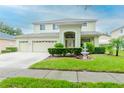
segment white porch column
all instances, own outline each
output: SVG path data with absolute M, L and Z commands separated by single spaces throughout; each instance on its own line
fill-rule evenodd
M 80 47 L 81 39 L 80 31 L 76 31 L 78 32 L 75 32 L 75 47 L 79 48 Z
M 59 42 L 63 44 L 65 46 L 64 34 L 65 33 L 61 31 L 59 34 Z
M 94 40 L 95 47 L 98 47 L 99 45 L 99 39 L 97 35 L 96 37 L 95 35 Z

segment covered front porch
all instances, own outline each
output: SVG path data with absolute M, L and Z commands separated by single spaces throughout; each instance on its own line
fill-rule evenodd
M 85 42 L 92 42 L 95 46 L 95 47 L 99 46 L 99 40 L 98 40 L 100 35 L 102 34 L 100 32 L 92 31 L 86 31 L 88 30 L 84 31 L 82 29 L 82 24 L 61 24 L 59 25 L 60 27 L 59 38 L 59 42 L 63 44 L 65 46 L 63 47 L 71 48 L 75 48 L 73 47 L 77 48 L 81 47 Z
M 64 35 L 64 46 L 68 48 L 72 48 L 76 47 L 77 42 L 76 44 L 75 40 L 76 42 L 76 37 L 75 32 L 65 32 Z M 80 43 L 79 44 L 81 45 L 78 45 L 79 47 L 84 46 L 82 45 L 86 42 L 90 42 L 94 44 L 95 46 L 99 46 L 98 37 L 97 35 L 83 35 L 81 34 L 79 41 L 80 39 Z

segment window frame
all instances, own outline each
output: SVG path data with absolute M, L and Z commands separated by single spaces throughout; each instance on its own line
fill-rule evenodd
M 87 25 L 87 22 L 83 22 L 82 25 L 84 27 L 88 26 Z
M 58 29 L 58 25 L 54 24 L 52 24 L 52 26 L 53 30 L 57 30 Z
M 46 28 L 45 29 L 45 24 L 40 24 L 40 30 L 45 30 Z

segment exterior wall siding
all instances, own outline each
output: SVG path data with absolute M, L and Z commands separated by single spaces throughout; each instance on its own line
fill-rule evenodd
M 40 25 L 39 24 L 35 24 L 34 26 L 33 24 L 33 29 L 34 33 L 39 33 L 40 31 Z
M 109 43 L 111 39 L 111 37 L 107 36 L 100 36 L 99 39 L 99 44 L 109 44 Z
M 35 24 L 33 28 L 34 28 L 33 31 L 34 29 L 34 33 L 48 32 L 55 31 L 60 31 L 61 27 L 60 25 L 58 30 L 53 30 L 53 24 L 45 24 L 45 30 L 40 30 L 40 24 Z M 96 31 L 96 22 L 86 22 L 87 24 L 87 26 L 81 26 L 81 31 Z M 65 27 L 66 27 L 66 26 L 65 25 Z M 69 27 L 68 26 L 68 28 L 69 28 Z
M 87 22 L 87 26 L 82 26 L 81 32 L 82 31 L 96 31 L 96 22 Z
M 120 29 L 117 30 L 111 33 L 111 37 L 113 38 L 117 38 L 123 35 L 124 35 L 124 31 L 122 34 L 120 31 Z
M 113 31 L 112 30 L 111 37 L 113 38 L 117 38 L 123 36 L 124 36 L 124 27 L 121 27 L 117 29 Z

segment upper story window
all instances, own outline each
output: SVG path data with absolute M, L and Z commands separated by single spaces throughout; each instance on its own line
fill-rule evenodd
M 58 29 L 58 25 L 54 24 L 53 25 L 53 30 L 57 30 Z
M 123 33 L 123 29 L 122 30 L 121 28 L 120 33 Z
M 87 26 L 87 23 L 85 22 L 81 25 L 83 26 Z
M 43 25 L 40 25 L 40 30 L 45 30 L 45 24 L 41 24 Z

